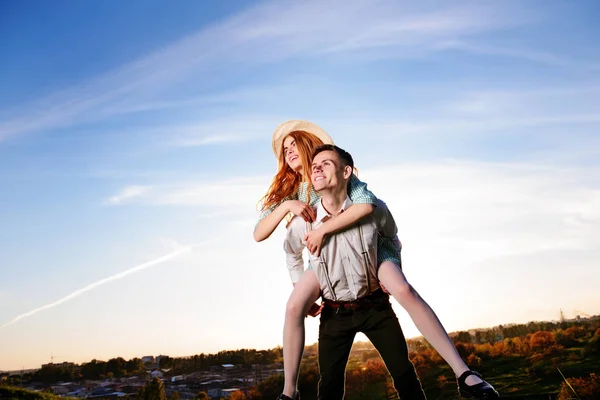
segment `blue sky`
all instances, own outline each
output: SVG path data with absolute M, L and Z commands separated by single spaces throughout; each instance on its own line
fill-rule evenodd
M 51 359 L 77 361 L 163 354 L 178 356 L 245 347 L 266 348 L 280 345 L 284 308 L 290 287 L 282 249 L 283 227 L 264 243 L 254 244 L 251 233 L 257 216 L 256 205 L 276 170 L 269 142 L 274 128 L 285 119 L 310 119 L 325 128 L 339 145 L 353 153 L 362 178 L 390 207 L 398 221 L 406 274 L 450 331 L 540 319 L 557 319 L 561 307 L 568 316 L 599 313 L 598 238 L 600 234 L 600 112 L 600 57 L 596 2 L 480 1 L 420 2 L 384 1 L 254 2 L 138 1 L 3 3 L 0 7 L 0 232 L 0 370 L 35 367 Z M 395 305 L 408 338 L 419 334 L 406 313 Z M 307 343 L 316 341 L 318 320 L 307 322 Z

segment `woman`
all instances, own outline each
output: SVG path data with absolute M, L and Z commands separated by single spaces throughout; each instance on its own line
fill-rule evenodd
M 311 156 L 315 148 L 324 143 L 333 144 L 332 140 L 323 129 L 308 121 L 286 121 L 277 127 L 273 135 L 272 146 L 278 161 L 278 171 L 262 203 L 262 213 L 254 232 L 254 239 L 259 242 L 269 237 L 281 221 L 289 214 L 299 216 L 312 223 L 315 217 L 314 208 L 320 198 L 310 185 Z M 407 281 L 400 267 L 400 245 L 397 238 L 382 238 L 378 246 L 378 279 L 386 289 L 408 313 L 421 333 L 452 368 L 457 378 L 462 397 L 493 399 L 499 397 L 498 393 L 474 371 L 470 371 L 459 355 L 455 347 L 434 312 Z M 319 284 L 311 265 L 294 285 L 294 289 L 287 303 L 284 330 L 283 348 L 285 381 L 283 393 L 279 399 L 298 399 L 297 381 L 304 343 L 304 319 L 307 314 L 315 316 L 321 311 L 315 302 L 319 296 Z M 372 212 L 377 198 L 354 175 L 350 181 L 349 195 L 354 204 L 343 213 L 325 222 L 322 227 L 308 234 L 306 240 L 308 249 L 313 253 L 318 253 L 325 236 L 351 225 Z

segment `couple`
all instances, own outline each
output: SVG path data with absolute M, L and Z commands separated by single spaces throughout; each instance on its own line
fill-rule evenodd
M 321 309 L 315 302 L 322 295 L 323 301 L 319 337 L 320 399 L 342 399 L 344 391 L 344 371 L 355 333 L 362 330 L 379 351 L 394 380 L 394 385 L 403 399 L 425 399 L 413 367 L 409 360 L 403 335 L 387 296 L 379 287 L 380 281 L 398 302 L 405 308 L 423 335 L 452 367 L 458 378 L 459 392 L 465 397 L 484 399 L 499 398 L 497 392 L 476 373 L 468 369 L 433 311 L 406 280 L 400 266 L 400 244 L 396 236 L 396 226 L 386 207 L 352 173 L 354 165 L 349 154 L 335 146 L 327 133 L 316 125 L 305 121 L 287 121 L 278 127 L 273 136 L 273 149 L 279 161 L 279 169 L 263 201 L 263 212 L 253 234 L 257 242 L 266 239 L 289 213 L 296 215 L 289 225 L 285 246 L 290 274 L 295 287 L 287 303 L 283 342 L 285 382 L 284 391 L 280 399 L 298 399 L 297 378 L 304 345 L 304 316 L 317 315 Z M 303 271 L 302 249 L 306 246 L 311 253 L 308 270 Z

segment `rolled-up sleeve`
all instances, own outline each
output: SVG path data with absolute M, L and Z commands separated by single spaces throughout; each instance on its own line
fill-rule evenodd
M 304 222 L 299 220 L 297 216 L 290 223 L 288 227 L 284 244 L 284 250 L 286 254 L 286 261 L 292 283 L 297 283 L 300 279 L 304 271 L 303 252 L 305 245 L 304 240 L 305 232 Z
M 398 229 L 394 219 L 386 204 L 382 201 L 378 200 L 377 208 L 374 212 L 374 216 L 375 218 L 381 235 L 390 239 L 397 238 Z
M 348 194 L 354 204 L 371 204 L 377 207 L 378 200 L 376 196 L 369 190 L 367 188 L 367 184 L 359 180 L 356 175 L 352 174 L 348 188 Z

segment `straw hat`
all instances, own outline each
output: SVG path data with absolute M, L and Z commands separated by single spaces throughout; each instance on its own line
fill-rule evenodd
M 335 144 L 331 138 L 327 133 L 327 132 L 317 125 L 311 122 L 302 120 L 291 120 L 281 123 L 275 130 L 272 139 L 272 144 L 273 152 L 278 160 L 282 147 L 282 143 L 285 137 L 290 133 L 294 131 L 305 131 L 315 135 L 319 138 L 326 144 Z

